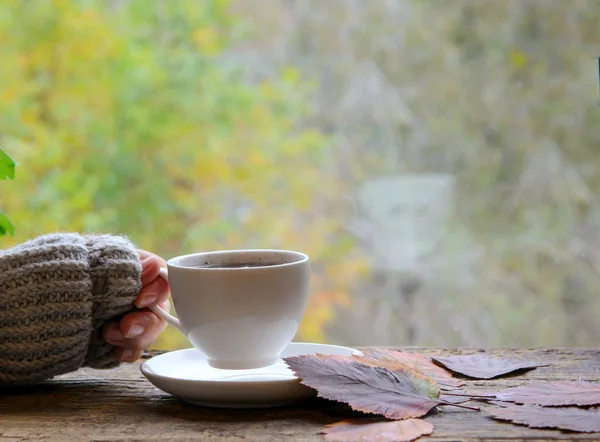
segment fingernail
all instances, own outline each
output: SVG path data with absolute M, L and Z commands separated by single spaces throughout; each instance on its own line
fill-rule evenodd
M 144 327 L 140 324 L 135 324 L 131 326 L 126 335 L 127 338 L 133 338 L 141 335 L 144 331 Z
M 133 351 L 128 349 L 125 349 L 122 354 L 121 359 L 125 359 L 129 358 L 133 355 Z
M 157 296 L 155 295 L 148 295 L 141 300 L 139 307 L 141 308 L 149 306 L 155 303 L 157 299 Z
M 111 341 L 115 341 L 119 342 L 123 340 L 124 338 L 118 329 L 110 329 L 107 333 L 107 337 L 106 335 L 107 340 Z

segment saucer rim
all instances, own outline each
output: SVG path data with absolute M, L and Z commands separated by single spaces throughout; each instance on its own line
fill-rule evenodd
M 188 379 L 160 374 L 156 372 L 151 372 L 147 365 L 155 358 L 167 357 L 173 354 L 197 351 L 194 347 L 165 352 L 149 359 L 140 365 L 140 370 L 146 379 L 151 382 L 149 377 L 159 378 L 166 381 L 175 381 L 186 384 L 192 384 L 196 385 L 206 383 L 212 384 L 222 381 L 208 380 Z M 355 348 L 331 344 L 326 344 L 306 342 L 294 342 L 289 343 L 286 349 L 290 348 L 290 346 L 311 345 L 323 347 L 334 348 L 345 350 L 350 350 L 353 354 L 362 355 L 361 351 Z M 291 383 L 295 384 L 300 382 L 300 380 L 295 374 L 294 377 L 290 379 L 269 380 L 261 381 L 252 381 L 253 384 L 258 384 Z M 206 360 L 206 358 L 200 353 L 201 358 Z M 317 354 L 318 352 L 313 353 L 307 353 L 310 354 Z

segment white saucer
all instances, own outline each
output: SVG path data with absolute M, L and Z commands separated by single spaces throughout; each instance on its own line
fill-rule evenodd
M 255 408 L 288 405 L 316 395 L 315 391 L 301 384 L 296 376 L 282 360 L 275 364 L 263 368 L 248 370 L 223 370 L 210 367 L 203 354 L 192 348 L 166 353 L 152 358 L 141 365 L 141 371 L 150 382 L 163 391 L 196 405 L 224 408 Z M 306 343 L 290 343 L 281 356 L 285 357 L 319 353 L 347 356 L 353 354 L 362 354 L 357 350 L 340 346 Z

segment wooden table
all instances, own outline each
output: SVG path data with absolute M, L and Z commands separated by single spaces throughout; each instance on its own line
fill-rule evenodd
M 142 376 L 137 363 L 106 371 L 83 369 L 75 373 L 62 376 L 39 386 L 12 392 L 0 391 L 0 442 L 19 441 L 117 441 L 121 440 L 168 441 L 200 440 L 213 441 L 317 441 L 323 438 L 318 434 L 326 424 L 346 418 L 348 414 L 346 407 L 318 399 L 301 406 L 246 411 L 202 408 L 186 404 L 156 389 Z M 537 430 L 496 421 L 488 417 L 486 413 L 459 409 L 447 409 L 426 417 L 435 427 L 434 434 L 419 441 L 497 440 L 600 440 L 600 434 L 584 434 Z M 511 355 L 536 360 L 542 360 L 550 364 L 519 376 L 490 381 L 469 381 L 467 386 L 478 390 L 504 388 L 517 385 L 525 380 L 577 380 L 600 381 L 600 349 L 563 349 L 528 349 L 486 350 L 486 354 L 501 356 Z M 464 350 L 401 348 L 401 350 L 419 352 L 426 355 L 472 354 L 481 351 L 474 349 Z

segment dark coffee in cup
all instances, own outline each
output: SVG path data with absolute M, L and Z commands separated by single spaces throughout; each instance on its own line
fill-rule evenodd
M 225 269 L 234 269 L 251 268 L 273 266 L 283 264 L 280 262 L 252 262 L 246 263 L 240 262 L 242 263 L 207 263 L 195 266 L 196 268 Z

